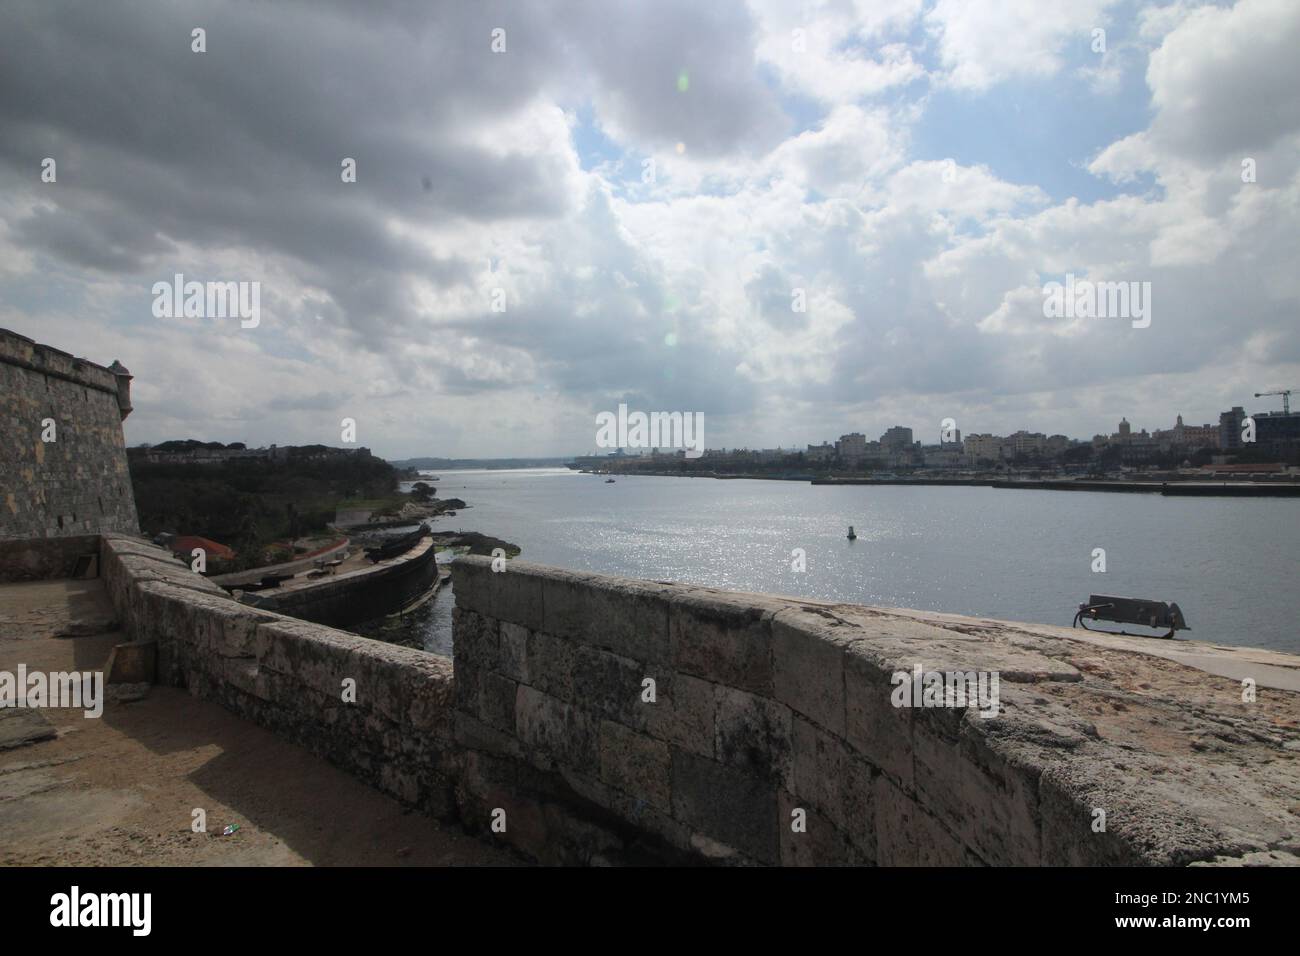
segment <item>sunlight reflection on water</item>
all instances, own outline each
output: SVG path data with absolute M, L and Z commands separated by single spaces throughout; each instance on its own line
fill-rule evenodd
M 950 487 L 814 486 L 801 482 L 694 479 L 619 476 L 616 484 L 560 469 L 441 472 L 438 496 L 463 498 L 471 507 L 433 525 L 440 530 L 465 529 L 496 535 L 521 546 L 523 559 L 577 569 L 723 588 L 1068 625 L 1078 604 L 1094 592 L 1178 601 L 1195 639 L 1300 651 L 1293 619 L 1300 501 L 1289 499 L 1163 498 L 1159 496 Z M 1107 574 L 1090 572 L 1092 548 L 1107 548 Z M 791 571 L 793 548 L 806 550 L 807 573 Z M 846 540 L 848 525 L 854 525 L 858 540 Z

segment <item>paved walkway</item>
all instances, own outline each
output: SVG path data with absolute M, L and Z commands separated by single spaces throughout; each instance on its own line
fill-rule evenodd
M 515 865 L 516 859 L 505 852 L 408 809 L 314 755 L 206 701 L 175 688 L 154 687 L 138 702 L 108 701 L 101 718 L 88 720 L 80 710 L 0 710 L 0 865 Z M 0 584 L 0 670 L 15 673 L 21 662 L 31 671 L 99 670 L 115 644 L 122 641 L 100 581 Z M 193 810 L 205 810 L 207 833 L 192 832 Z M 240 829 L 230 837 L 216 835 L 232 822 Z M 55 637 L 60 632 L 78 632 L 79 637 Z

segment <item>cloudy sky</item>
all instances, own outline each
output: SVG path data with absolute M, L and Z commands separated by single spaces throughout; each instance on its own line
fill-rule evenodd
M 905 423 L 932 441 L 948 416 L 966 433 L 1026 429 L 1088 437 L 1127 416 L 1138 428 L 1214 420 L 1225 407 L 1274 408 L 1251 392 L 1300 384 L 1300 4 L 1292 0 L 1153 4 L 1104 0 L 568 0 L 564 2 L 78 2 L 8 0 L 0 6 L 0 325 L 104 364 L 118 358 L 136 374 L 130 444 L 182 437 L 262 443 L 340 443 L 340 419 L 356 419 L 358 440 L 386 457 L 556 455 L 595 450 L 595 414 L 617 407 L 703 412 L 708 446 L 786 447 Z M 1043 317 L 1043 285 L 1068 273 L 1100 281 L 1151 282 L 1151 322 Z M 260 282 L 261 325 L 242 329 L 238 319 L 154 317 L 152 285 L 179 272 L 190 280 Z M 356 159 L 357 182 L 342 182 L 343 158 Z M 42 182 L 44 158 L 56 160 L 57 182 Z M 206 53 L 191 50 L 197 27 L 206 30 Z

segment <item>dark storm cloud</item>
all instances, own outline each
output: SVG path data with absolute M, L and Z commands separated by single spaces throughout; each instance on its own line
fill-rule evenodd
M 702 153 L 715 154 L 779 134 L 782 125 L 772 97 L 752 80 L 752 25 L 743 4 L 670 2 L 633 7 L 612 21 L 604 4 L 582 2 L 558 8 L 512 3 L 72 3 L 18 0 L 0 10 L 0 179 L 32 193 L 42 204 L 9 224 L 18 241 L 57 260 L 96 271 L 170 278 L 180 244 L 214 252 L 236 250 L 286 260 L 297 281 L 325 290 L 332 303 L 319 309 L 327 326 L 351 331 L 358 346 L 395 355 L 422 321 L 412 285 L 426 281 L 445 289 L 468 287 L 480 266 L 453 255 L 436 256 L 392 229 L 393 223 L 434 226 L 457 220 L 482 224 L 545 223 L 568 214 L 566 143 L 529 149 L 491 139 L 491 129 L 545 94 L 569 106 L 590 95 L 607 104 L 608 118 L 648 144 L 685 141 Z M 607 379 L 626 387 L 629 375 L 662 378 L 662 370 L 645 351 L 619 359 L 618 350 L 638 343 L 608 334 L 618 295 L 603 300 L 603 336 L 566 313 L 579 296 L 604 290 L 573 287 L 532 308 L 532 323 L 484 325 L 482 338 L 533 352 L 537 367 L 563 389 L 604 388 Z M 58 190 L 32 185 L 45 155 L 59 161 Z M 452 360 L 443 370 L 451 387 L 474 387 Z M 341 158 L 357 161 L 357 184 L 340 182 Z M 507 54 L 491 53 L 491 31 L 506 29 Z M 207 53 L 191 51 L 191 29 L 205 29 Z M 679 71 L 689 70 L 690 90 L 677 91 Z

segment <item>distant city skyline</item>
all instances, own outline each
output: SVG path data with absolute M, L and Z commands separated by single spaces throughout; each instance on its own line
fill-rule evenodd
M 1047 437 L 1062 436 L 1085 444 L 1098 436 L 1110 437 L 1122 432 L 1122 425 L 1127 424 L 1134 434 L 1163 432 L 1173 430 L 1181 419 L 1184 426 L 1195 429 L 1209 427 L 1218 431 L 1221 415 L 1240 407 L 1245 409 L 1245 414 L 1281 413 L 1281 409 L 1267 408 L 1252 410 L 1243 406 L 1234 406 L 1199 421 L 1194 416 L 1178 414 L 1167 424 L 1149 425 L 1122 414 L 1111 430 L 1098 430 L 1086 435 L 1075 435 L 1062 431 L 1020 427 L 1004 431 L 974 427 L 968 431 L 955 424 L 958 444 L 964 438 L 987 435 L 1005 438 L 1021 433 L 1041 434 Z M 436 450 L 404 455 L 384 455 L 378 450 L 373 451 L 378 457 L 399 461 L 422 458 L 501 460 L 513 458 L 563 458 L 608 455 L 614 450 L 597 448 L 594 442 L 589 450 L 531 454 L 447 455 Z M 706 450 L 764 450 L 785 449 L 797 452 L 825 443 L 833 446 L 841 439 L 856 432 L 862 434 L 868 442 L 879 442 L 880 438 L 871 438 L 872 430 L 849 429 L 830 436 L 765 445 L 706 443 Z M 878 433 L 881 437 L 894 428 L 910 429 L 915 443 L 933 445 L 942 443 L 943 423 L 937 423 L 932 436 L 927 436 L 915 426 L 900 422 L 880 429 Z M 162 438 L 154 442 L 128 442 L 130 446 L 157 445 L 165 442 L 189 439 L 218 442 L 223 440 L 194 435 Z M 291 442 L 255 444 L 236 438 L 222 443 L 243 443 L 253 450 L 295 444 Z M 628 455 L 650 454 L 651 448 L 639 449 L 627 448 L 622 451 Z M 339 447 L 339 442 L 320 442 L 326 446 Z

